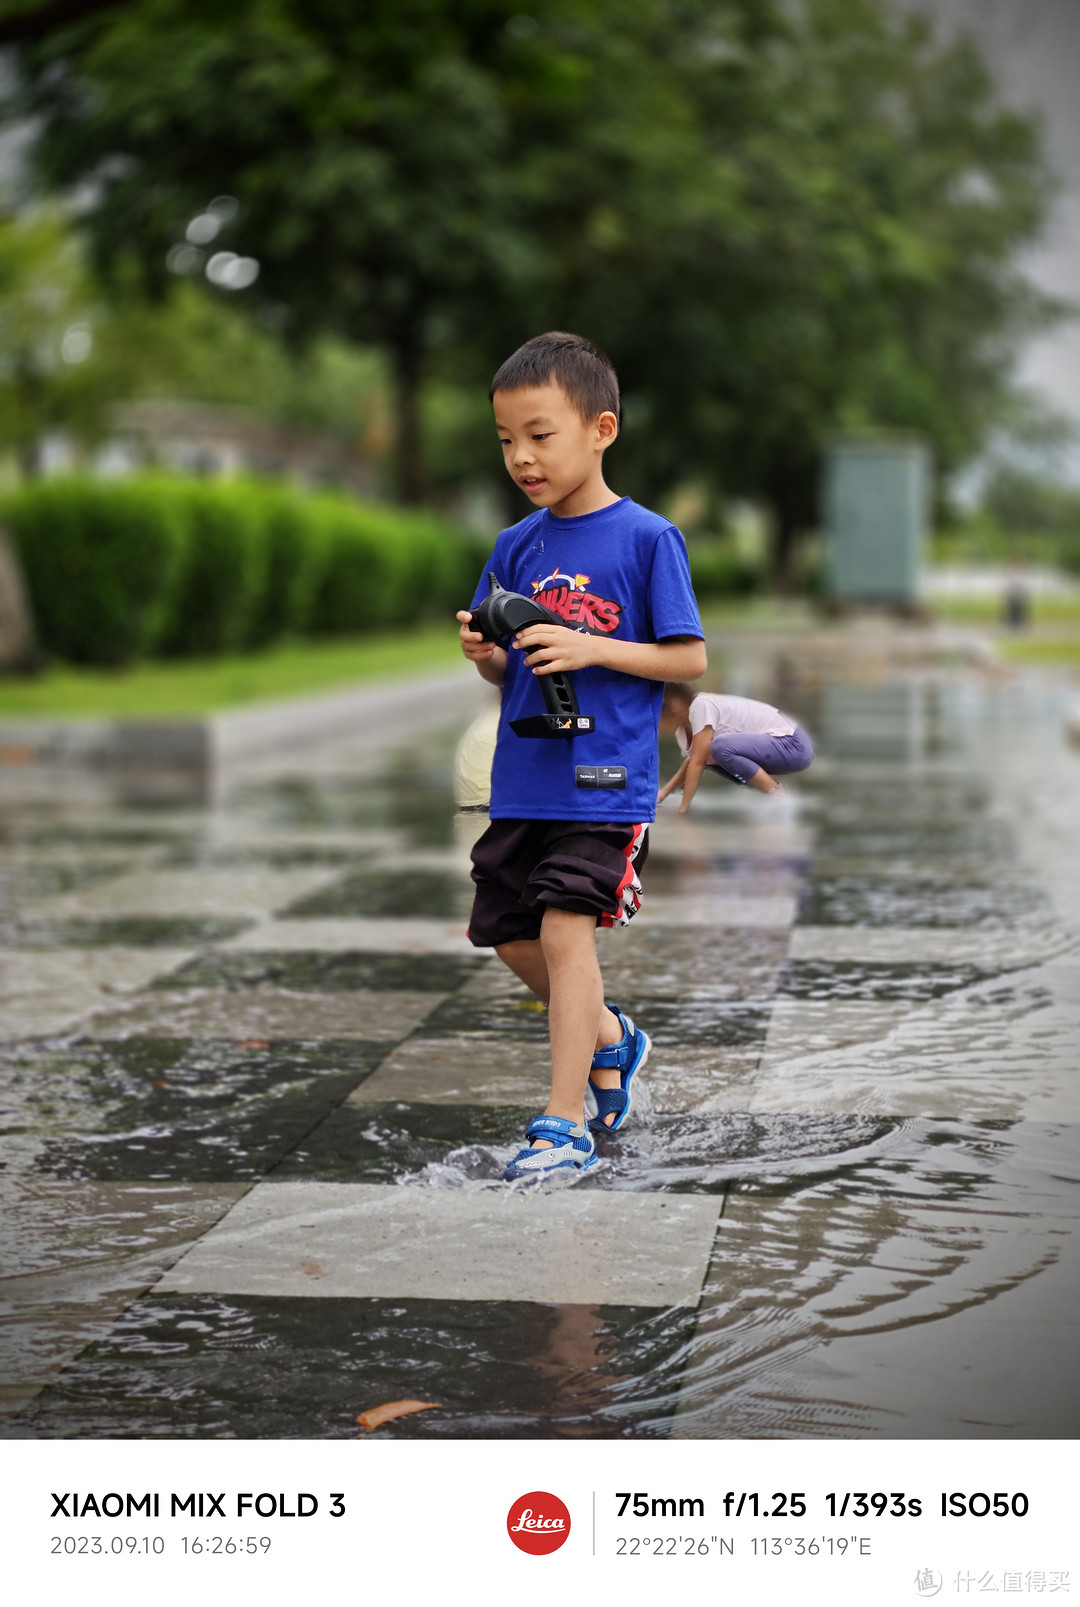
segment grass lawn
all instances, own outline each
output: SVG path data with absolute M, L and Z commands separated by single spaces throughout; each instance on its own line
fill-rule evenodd
M 1000 636 L 996 644 L 1002 656 L 1012 662 L 1023 662 L 1080 666 L 1080 629 L 1076 634 L 1069 637 L 1053 636 Z
M 942 619 L 991 625 L 1002 624 L 1003 606 L 1001 597 L 992 595 L 970 595 L 954 596 L 931 593 L 928 600 L 933 613 Z M 1075 623 L 1080 627 L 1080 591 L 1073 593 L 1058 593 L 1036 594 L 1032 597 L 1031 621 L 1034 625 Z
M 38 677 L 0 676 L 0 717 L 64 716 L 145 717 L 191 716 L 260 700 L 287 699 L 368 680 L 405 678 L 462 664 L 455 621 L 446 624 L 381 636 L 283 645 L 260 652 L 212 659 L 157 662 L 118 671 L 55 665 Z

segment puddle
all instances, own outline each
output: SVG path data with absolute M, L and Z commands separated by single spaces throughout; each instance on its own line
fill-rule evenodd
M 673 1365 L 694 1324 L 686 1310 L 662 1320 L 644 1309 L 503 1302 L 175 1297 L 142 1300 L 130 1307 L 107 1340 L 91 1345 L 6 1435 L 10 1437 L 70 1437 L 329 1438 L 607 1438 L 664 1433 L 671 1417 L 649 1417 L 637 1409 L 644 1380 Z M 437 1402 L 439 1409 L 396 1420 L 369 1434 L 357 1426 L 357 1414 L 386 1400 L 417 1396 Z
M 905 927 L 941 927 L 1012 928 L 1053 925 L 1055 918 L 1051 899 L 1041 888 L 1015 883 L 974 882 L 963 884 L 944 878 L 920 880 L 882 875 L 858 878 L 839 876 L 817 879 L 806 889 L 799 903 L 796 923 L 804 925 L 839 925 Z
M 22 948 L 80 948 L 106 947 L 183 949 L 222 942 L 236 935 L 250 925 L 249 918 L 199 917 L 130 917 L 72 918 L 56 921 L 26 922 L 17 927 L 9 940 Z
M 11 912 L 2 937 L 45 999 L 50 951 L 102 949 L 54 964 L 94 968 L 96 1009 L 71 1037 L 12 1038 L 0 1056 L 1 1182 L 21 1193 L 2 1230 L 19 1291 L 19 1352 L 51 1358 L 27 1386 L 5 1396 L 7 1437 L 363 1438 L 356 1415 L 390 1398 L 419 1395 L 440 1405 L 377 1430 L 384 1437 L 1073 1437 L 1080 1428 L 1076 1322 L 1080 968 L 1069 932 L 1079 913 L 1077 811 L 1059 811 L 1051 837 L 1023 781 L 1036 761 L 1054 798 L 1080 793 L 1080 760 L 1063 747 L 1055 694 L 914 682 L 779 692 L 747 684 L 808 721 L 823 763 L 791 784 L 800 804 L 783 821 L 744 791 L 707 777 L 690 823 L 661 822 L 645 870 L 645 914 L 626 931 L 600 936 L 605 995 L 637 1018 L 654 1040 L 631 1123 L 598 1141 L 602 1165 L 569 1196 L 698 1196 L 718 1226 L 698 1305 L 669 1309 L 494 1300 L 312 1297 L 155 1294 L 162 1267 L 227 1213 L 251 1183 L 365 1183 L 414 1200 L 418 1190 L 504 1198 L 501 1175 L 548 1076 L 547 1016 L 488 953 L 398 953 L 408 919 L 464 924 L 469 878 L 452 854 L 451 732 L 352 776 L 335 753 L 227 790 L 206 810 L 95 809 L 90 818 L 10 804 L 0 871 Z M 224 948 L 251 924 L 238 908 L 208 902 L 216 879 L 320 870 L 267 907 L 294 950 Z M 109 882 L 149 870 L 173 891 L 158 911 L 109 914 Z M 727 926 L 767 900 L 790 911 L 798 897 L 798 926 Z M 346 947 L 351 919 L 387 924 L 386 945 L 371 953 Z M 101 887 L 85 914 L 39 901 Z M 677 921 L 679 900 L 694 901 L 694 926 Z
M 386 1044 L 323 1041 L 315 1043 L 157 1040 L 20 1045 L 5 1056 L 3 1094 L 4 1171 L 75 1180 L 233 1181 L 261 1177 L 362 1080 L 386 1054 Z
M 491 962 L 487 951 L 477 951 L 477 956 L 401 955 L 346 952 L 254 951 L 216 953 L 202 955 L 157 981 L 155 987 L 171 989 L 184 987 L 242 989 L 270 986 L 298 991 L 341 990 L 451 992 Z
M 999 974 L 998 970 L 971 965 L 896 964 L 844 962 L 787 961 L 780 972 L 776 991 L 786 997 L 826 1001 L 855 1000 L 892 1000 L 925 1003 L 976 985 Z
M 471 909 L 473 888 L 468 876 L 428 870 L 369 870 L 360 872 L 300 900 L 281 912 L 284 918 L 307 917 L 379 917 L 392 918 L 415 917 L 467 921 Z

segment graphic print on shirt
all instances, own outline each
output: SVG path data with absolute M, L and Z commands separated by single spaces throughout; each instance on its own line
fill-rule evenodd
M 582 633 L 611 634 L 617 629 L 622 612 L 622 605 L 588 589 L 590 576 L 580 573 L 569 575 L 556 569 L 540 580 L 530 582 L 535 600 Z

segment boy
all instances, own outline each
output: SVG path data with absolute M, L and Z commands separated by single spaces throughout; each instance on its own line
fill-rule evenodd
M 605 1005 L 595 946 L 595 926 L 625 924 L 639 904 L 637 869 L 645 859 L 647 824 L 654 817 L 657 779 L 657 730 L 663 680 L 697 677 L 706 665 L 705 649 L 682 537 L 666 520 L 611 492 L 603 477 L 603 454 L 619 434 L 619 385 L 608 359 L 579 336 L 555 332 L 528 341 L 502 365 L 491 384 L 495 418 L 507 470 L 538 510 L 500 535 L 472 602 L 474 609 L 488 592 L 488 570 L 508 589 L 533 597 L 568 623 L 528 626 L 504 648 L 468 629 L 472 613 L 460 611 L 462 649 L 486 680 L 504 689 L 492 779 L 491 824 L 472 850 L 476 892 L 468 936 L 476 946 L 494 946 L 498 955 L 549 1008 L 552 1075 L 549 1105 L 527 1126 L 525 1146 L 507 1168 L 506 1179 L 589 1169 L 598 1159 L 583 1104 L 589 1082 L 597 1105 L 592 1128 L 618 1129 L 629 1110 L 631 1077 L 645 1060 L 650 1041 L 627 1016 Z M 581 713 L 595 717 L 595 730 L 572 738 L 532 739 L 516 736 L 509 722 L 545 710 L 536 677 L 559 671 L 571 672 Z M 625 767 L 625 781 L 613 788 L 582 785 L 576 767 Z
M 665 688 L 659 729 L 674 734 L 684 758 L 679 770 L 658 794 L 658 804 L 680 785 L 684 791 L 678 814 L 686 814 L 706 766 L 766 794 L 784 796 L 784 789 L 774 776 L 804 770 L 813 762 L 814 750 L 806 733 L 776 708 L 757 701 L 731 695 L 700 693 L 695 695 L 690 687 L 675 683 Z

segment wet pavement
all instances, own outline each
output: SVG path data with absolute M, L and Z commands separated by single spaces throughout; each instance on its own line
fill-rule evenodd
M 0 996 L 3 1252 L 0 1280 L 0 1433 L 10 1437 L 366 1437 L 356 1415 L 391 1399 L 420 1397 L 439 1408 L 384 1424 L 381 1437 L 1074 1437 L 1080 1427 L 1080 754 L 1063 740 L 1064 690 L 963 667 L 829 664 L 778 685 L 775 660 L 761 650 L 725 663 L 731 689 L 770 696 L 808 724 L 821 757 L 783 805 L 708 778 L 687 820 L 665 812 L 654 829 L 642 912 L 628 931 L 599 935 L 608 995 L 646 1025 L 654 1044 L 631 1123 L 604 1141 L 599 1172 L 568 1185 L 507 1188 L 500 1173 L 547 1088 L 545 1013 L 498 963 L 466 943 L 468 820 L 454 822 L 449 768 L 456 729 L 401 731 L 395 747 L 336 744 L 231 774 L 205 802 L 141 804 L 69 794 L 0 804 Z

